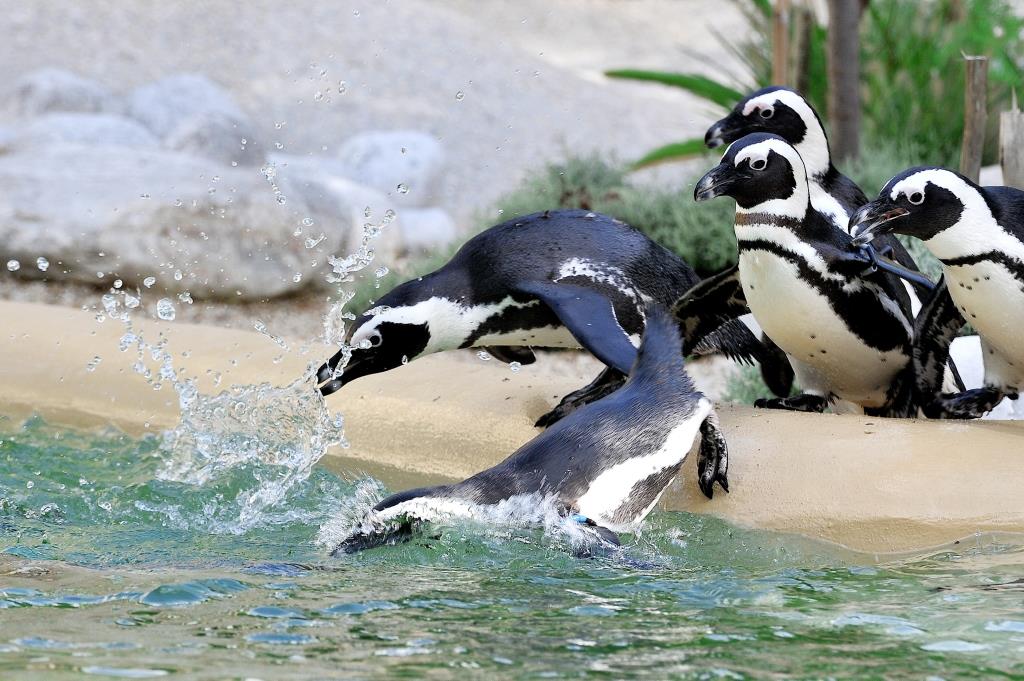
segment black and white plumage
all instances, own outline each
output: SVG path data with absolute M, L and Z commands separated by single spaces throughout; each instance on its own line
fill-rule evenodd
M 842 400 L 841 410 L 859 407 L 872 414 L 906 416 L 913 412 L 909 372 L 912 341 L 912 316 L 909 299 L 898 278 L 882 271 L 861 277 L 864 263 L 850 253 L 851 238 L 812 206 L 807 175 L 799 152 L 779 136 L 760 133 L 747 136 L 731 145 L 719 165 L 704 176 L 695 187 L 696 201 L 725 195 L 736 199 L 735 231 L 739 250 L 738 265 L 697 285 L 677 303 L 676 311 L 690 338 L 698 339 L 716 324 L 750 311 L 769 338 L 788 354 L 805 394 L 797 398 L 758 401 L 758 406 L 821 411 L 829 401 Z
M 920 316 L 915 353 L 916 383 L 928 417 L 971 418 L 982 416 L 1007 396 L 1016 397 L 1024 384 L 1024 191 L 1006 187 L 981 187 L 958 173 L 940 168 L 918 166 L 894 176 L 883 188 L 878 199 L 859 209 L 849 221 L 859 244 L 883 234 L 895 232 L 920 238 L 942 264 L 944 277 L 932 300 Z M 941 369 L 949 352 L 949 344 L 966 321 L 980 334 L 985 371 L 983 387 L 958 394 L 941 394 Z
M 828 138 L 821 120 L 813 106 L 798 92 L 781 86 L 772 86 L 755 91 L 739 102 L 728 115 L 711 126 L 705 136 L 705 143 L 712 148 L 733 142 L 753 133 L 768 133 L 780 136 L 795 148 L 803 160 L 808 176 L 811 205 L 839 229 L 845 232 L 849 231 L 849 218 L 853 212 L 868 201 L 867 196 L 853 180 L 839 172 L 832 161 Z M 907 269 L 917 270 L 917 265 L 904 246 L 894 236 L 882 234 L 873 244 L 879 252 L 889 253 L 891 258 Z M 917 292 L 908 284 L 904 282 L 911 300 L 915 316 L 921 306 Z
M 570 396 L 537 425 L 548 425 L 583 403 L 596 399 L 621 385 L 632 364 L 644 325 L 644 310 L 650 302 L 668 309 L 678 296 L 700 280 L 689 265 L 629 225 L 610 217 L 581 210 L 560 210 L 519 217 L 493 227 L 467 241 L 448 263 L 434 272 L 402 284 L 381 298 L 374 314 L 364 317 L 348 331 L 352 358 L 339 376 L 333 375 L 344 353 L 339 352 L 317 373 L 325 396 L 359 377 L 392 369 L 421 356 L 444 350 L 473 347 L 514 348 L 519 354 L 531 347 L 583 347 L 610 367 L 592 384 Z M 737 323 L 715 334 L 709 345 L 737 359 L 773 361 L 746 326 Z
M 577 515 L 608 543 L 619 544 L 615 533 L 637 529 L 681 468 L 695 442 L 699 439 L 698 485 L 710 499 L 716 482 L 728 491 L 728 452 L 710 401 L 694 388 L 685 370 L 679 328 L 660 306 L 651 306 L 638 356 L 624 385 L 606 397 L 578 409 L 520 448 L 503 462 L 460 483 L 410 490 L 381 501 L 335 549 L 334 554 L 353 552 L 406 539 L 419 522 L 457 517 L 478 517 L 482 508 L 521 498 L 521 507 L 533 508 L 547 502 L 565 516 Z

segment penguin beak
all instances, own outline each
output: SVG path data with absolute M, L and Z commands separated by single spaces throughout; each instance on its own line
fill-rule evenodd
M 854 243 L 859 246 L 867 244 L 879 236 L 892 232 L 895 226 L 894 221 L 909 214 L 908 210 L 894 204 L 889 198 L 879 198 L 859 208 L 849 220 L 849 230 L 854 239 Z
M 707 131 L 705 135 L 705 145 L 709 148 L 713 149 L 735 141 L 744 135 L 744 121 L 735 113 L 732 113 L 713 124 Z
M 335 378 L 333 374 L 342 356 L 340 351 L 318 369 L 317 376 L 318 389 L 323 396 L 328 396 L 338 391 L 345 385 L 356 379 L 380 371 L 374 367 L 370 357 L 358 357 L 361 351 L 356 350 L 343 370 L 342 374 Z
M 735 182 L 735 171 L 730 164 L 721 163 L 707 173 L 696 183 L 694 191 L 694 199 L 699 202 L 709 200 L 720 196 L 727 195 L 729 189 Z

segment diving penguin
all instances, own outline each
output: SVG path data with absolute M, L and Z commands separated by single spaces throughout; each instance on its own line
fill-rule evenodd
M 915 412 L 909 373 L 913 318 L 908 297 L 898 278 L 884 271 L 860 277 L 864 262 L 850 252 L 851 238 L 812 206 L 806 169 L 798 152 L 780 136 L 760 133 L 746 136 L 730 146 L 720 164 L 705 175 L 695 186 L 695 199 L 701 201 L 724 195 L 736 200 L 735 231 L 739 253 L 737 265 L 700 283 L 682 297 L 675 308 L 689 339 L 697 340 L 717 325 L 750 311 L 770 339 L 788 354 L 805 394 L 792 398 L 758 400 L 756 406 L 818 412 L 835 399 L 877 415 L 908 416 Z
M 857 243 L 865 243 L 881 234 L 896 232 L 919 238 L 942 263 L 944 278 L 919 318 L 914 358 L 917 389 L 925 415 L 934 418 L 979 418 L 1007 397 L 1016 398 L 1024 384 L 1024 191 L 1002 186 L 981 187 L 959 173 L 940 168 L 918 166 L 894 176 L 882 189 L 879 198 L 857 210 L 849 222 Z M 984 387 L 955 394 L 941 394 L 942 366 L 948 357 L 950 343 L 965 323 L 970 322 L 980 335 L 984 367 Z
M 412 490 L 393 495 L 378 503 L 354 530 L 332 551 L 335 556 L 408 539 L 420 522 L 455 517 L 471 517 L 481 508 L 520 498 L 528 509 L 550 502 L 561 515 L 574 518 L 608 544 L 620 544 L 615 533 L 637 529 L 679 471 L 694 444 L 699 438 L 698 485 L 710 499 L 716 482 L 728 491 L 728 451 L 711 402 L 694 388 L 685 371 L 679 328 L 660 306 L 649 307 L 643 339 L 625 384 L 614 392 L 569 414 L 497 465 L 459 483 Z
M 849 218 L 857 208 L 868 202 L 867 196 L 853 180 L 839 172 L 832 162 L 828 138 L 821 120 L 813 106 L 799 93 L 786 87 L 771 86 L 753 92 L 737 104 L 729 114 L 711 126 L 705 134 L 705 143 L 710 149 L 739 140 L 749 134 L 763 132 L 780 136 L 795 148 L 803 160 L 809 183 L 811 206 L 844 232 L 849 231 Z M 892 236 L 882 234 L 873 244 L 880 253 L 886 253 L 902 266 L 917 271 L 917 265 L 902 243 Z M 911 299 L 914 315 L 921 309 L 920 298 L 912 286 L 904 282 Z
M 644 325 L 644 310 L 650 301 L 667 308 L 700 279 L 688 264 L 629 225 L 610 217 L 581 210 L 560 210 L 519 217 L 490 228 L 466 242 L 447 264 L 434 272 L 400 285 L 379 300 L 374 314 L 363 317 L 348 331 L 352 357 L 339 376 L 334 374 L 346 350 L 339 351 L 317 372 L 322 394 L 329 395 L 359 377 L 392 369 L 421 356 L 449 349 L 474 347 L 511 348 L 533 360 L 529 347 L 583 347 L 609 367 L 593 383 L 565 398 L 556 408 L 537 422 L 547 426 L 579 406 L 619 387 L 629 372 Z M 781 364 L 774 355 L 764 355 L 764 347 L 745 325 L 735 323 L 714 333 L 702 347 L 718 349 L 735 359 Z

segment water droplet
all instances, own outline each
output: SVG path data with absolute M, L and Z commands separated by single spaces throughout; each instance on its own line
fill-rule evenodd
M 314 101 L 318 102 L 323 101 L 324 97 L 324 93 L 323 92 L 318 90 L 314 95 Z
M 385 211 L 382 222 L 385 225 L 390 224 L 394 220 L 396 216 L 396 212 L 390 208 Z
M 353 16 L 357 17 L 360 16 L 360 12 L 357 8 L 356 10 L 353 10 Z
M 282 205 L 286 203 L 286 199 L 284 195 L 280 194 L 279 194 L 275 196 L 277 203 L 281 204 Z
M 478 358 L 483 361 L 491 361 L 492 357 L 486 350 L 481 350 L 476 353 Z
M 140 198 L 145 199 L 150 199 L 151 197 L 151 195 L 147 193 L 144 193 L 140 195 Z
M 305 246 L 308 250 L 314 248 L 326 239 L 326 234 L 322 233 L 319 237 L 315 238 L 310 237 L 305 240 Z
M 140 302 L 140 298 L 128 293 L 125 293 L 124 305 L 128 308 L 135 308 L 139 306 Z
M 339 94 L 345 94 L 347 91 L 347 83 L 343 80 L 339 82 L 338 89 Z
M 36 265 L 39 270 L 44 272 L 48 270 L 49 266 L 49 261 L 45 257 L 39 256 L 41 257 L 37 258 Z
M 406 365 L 410 362 L 408 356 L 404 355 L 403 355 L 401 359 L 401 361 L 402 365 Z
M 396 190 L 401 194 L 406 194 L 410 191 L 408 185 L 404 183 L 397 184 Z
M 102 360 L 100 356 L 94 356 L 86 365 L 86 370 L 91 373 L 95 371 L 95 370 Z
M 389 269 L 383 265 L 376 269 L 375 274 L 376 278 L 382 278 L 389 274 Z
M 161 298 L 157 304 L 157 314 L 160 319 L 167 321 L 173 321 L 176 316 L 176 311 L 173 302 L 167 298 Z
M 187 304 L 191 304 L 194 302 L 191 296 L 189 291 L 182 291 L 178 296 L 179 301 Z
M 7 262 L 6 266 L 8 270 L 12 272 L 16 271 L 20 269 L 20 262 L 14 259 L 12 259 Z
M 521 363 L 517 361 L 509 362 L 509 369 L 514 373 L 519 372 L 522 367 Z
M 144 286 L 148 288 L 152 287 L 156 282 L 156 278 L 152 276 L 144 278 L 143 282 Z
M 114 289 L 118 289 L 122 288 L 123 284 L 123 280 L 117 279 L 113 282 L 113 287 Z
M 295 273 L 292 278 L 293 283 L 298 283 L 300 282 L 302 278 L 302 274 L 300 273 Z
M 31 480 L 26 483 L 26 487 L 29 489 L 30 489 L 34 488 L 35 484 L 33 480 L 32 482 Z
M 460 90 L 456 93 L 455 97 L 456 101 L 461 101 L 463 100 L 465 96 L 464 92 Z
M 301 224 L 304 226 L 308 227 L 313 225 L 314 223 L 313 219 L 309 217 L 306 217 L 302 219 Z
M 173 274 L 173 278 L 177 281 L 181 281 L 183 277 L 182 272 L 179 270 L 175 270 Z

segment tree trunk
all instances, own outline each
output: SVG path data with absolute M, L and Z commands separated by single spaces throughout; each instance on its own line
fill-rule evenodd
M 1014 92 L 1012 105 L 1009 111 L 1002 112 L 1000 123 L 1000 158 L 1004 185 L 1024 189 L 1024 154 L 1021 150 L 1024 146 L 1024 115 L 1017 105 L 1016 92 Z
M 839 160 L 855 158 L 859 154 L 861 118 L 859 79 L 860 68 L 859 49 L 859 23 L 862 6 L 860 0 L 829 0 L 828 63 L 829 86 L 828 99 L 828 116 L 832 130 L 832 156 Z
M 985 56 L 964 56 L 966 66 L 964 126 L 961 151 L 960 172 L 975 182 L 979 179 L 987 120 L 987 73 L 988 61 Z
M 789 53 L 790 33 L 790 0 L 776 0 L 773 12 L 773 30 L 772 45 L 773 49 L 772 72 L 772 81 L 774 85 L 790 85 Z

